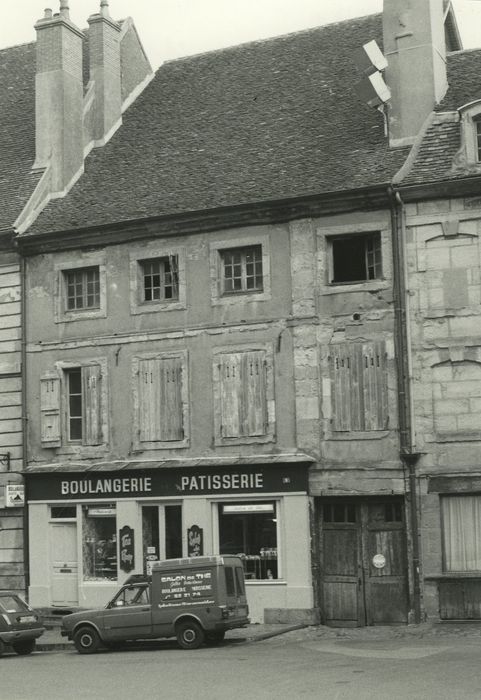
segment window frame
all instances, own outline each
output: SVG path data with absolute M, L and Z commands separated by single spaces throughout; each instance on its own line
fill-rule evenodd
M 263 504 L 270 503 L 274 504 L 274 511 L 276 520 L 277 568 L 277 578 L 253 579 L 246 578 L 245 583 L 246 587 L 252 585 L 286 585 L 286 580 L 284 574 L 283 539 L 283 530 L 284 514 L 283 499 L 270 494 L 246 495 L 242 497 L 230 496 L 226 494 L 211 500 L 212 527 L 214 551 L 220 551 L 220 518 L 219 518 L 221 506 L 226 505 Z
M 40 404 L 40 415 L 54 412 L 58 415 L 59 437 L 52 440 L 41 440 L 41 445 L 43 449 L 55 448 L 58 455 L 78 455 L 82 457 L 97 456 L 106 452 L 109 444 L 109 390 L 108 363 L 105 357 L 84 359 L 76 361 L 56 361 L 54 370 L 48 370 L 40 376 L 40 381 L 55 382 L 58 386 L 58 397 L 56 409 L 49 407 L 45 409 Z M 68 423 L 69 416 L 68 407 L 69 396 L 67 375 L 70 370 L 89 368 L 90 367 L 98 367 L 99 376 L 101 380 L 98 397 L 100 409 L 99 420 L 99 431 L 102 440 L 97 444 L 85 444 L 84 432 L 81 440 L 69 440 L 70 435 Z
M 332 286 L 347 285 L 359 285 L 381 281 L 385 279 L 383 271 L 383 256 L 381 235 L 381 231 L 361 231 L 359 232 L 354 232 L 340 236 L 328 236 L 327 238 L 329 249 L 329 273 L 328 284 Z M 335 263 L 335 254 L 334 247 L 339 242 L 344 243 L 353 239 L 364 240 L 364 257 L 366 277 L 354 280 L 336 280 L 334 277 Z M 374 242 L 374 250 L 378 252 L 379 260 L 375 260 L 372 266 L 375 272 L 378 267 L 381 273 L 377 276 L 369 277 L 369 271 L 370 267 L 369 262 L 369 243 Z
M 210 256 L 210 274 L 211 302 L 212 306 L 244 303 L 271 300 L 270 242 L 268 234 L 262 233 L 255 235 L 241 235 L 237 234 L 234 238 L 213 241 L 209 244 Z M 224 272 L 224 266 L 222 256 L 224 252 L 261 246 L 261 255 L 263 286 L 262 290 L 242 290 L 225 293 L 223 288 Z
M 157 353 L 143 353 L 133 356 L 132 363 L 133 401 L 134 425 L 133 448 L 136 452 L 160 449 L 160 450 L 186 448 L 190 443 L 190 407 L 189 402 L 190 388 L 188 354 L 187 350 Z M 164 441 L 160 440 L 140 441 L 141 402 L 140 389 L 140 372 L 141 362 L 146 360 L 178 359 L 181 363 L 182 378 L 181 395 L 180 393 L 183 422 L 184 439 Z
M 481 573 L 481 555 L 480 558 L 480 565 L 479 569 L 454 569 L 448 568 L 447 561 L 447 554 L 446 529 L 447 525 L 443 502 L 455 498 L 477 498 L 481 499 L 481 493 L 477 492 L 451 492 L 453 493 L 440 494 L 440 501 L 439 505 L 440 509 L 441 531 L 442 553 L 442 565 L 443 573 L 447 575 L 472 575 Z
M 234 445 L 275 442 L 276 417 L 274 378 L 275 374 L 273 348 L 271 344 L 235 346 L 225 346 L 214 348 L 213 353 L 213 390 L 214 412 L 214 442 L 215 446 L 226 445 Z M 261 435 L 243 435 L 228 437 L 222 436 L 222 398 L 221 393 L 222 383 L 220 363 L 223 355 L 259 352 L 264 353 L 265 375 L 265 414 L 266 426 L 265 433 Z
M 178 275 L 178 257 L 171 255 L 157 258 L 149 258 L 137 261 L 140 268 L 139 272 L 142 284 L 139 289 L 141 296 L 140 303 L 145 304 L 167 303 L 178 301 L 179 290 Z M 146 277 L 160 276 L 160 283 L 157 287 L 152 283 L 150 290 L 159 289 L 159 298 L 146 299 Z M 159 271 L 147 273 L 146 266 L 159 265 Z M 169 298 L 166 295 L 166 290 L 169 286 L 172 290 L 173 296 Z M 167 284 L 166 279 L 167 275 L 171 275 L 171 283 Z M 166 262 L 172 269 L 168 272 L 166 271 Z
M 106 318 L 107 312 L 106 275 L 105 253 L 89 253 L 82 256 L 81 265 L 79 260 L 71 261 L 67 260 L 54 264 L 54 271 L 56 279 L 54 301 L 54 317 L 55 323 L 64 323 L 82 320 L 88 320 L 98 318 Z M 67 294 L 67 275 L 73 272 L 87 270 L 97 267 L 99 276 L 99 307 L 88 307 L 77 309 L 68 309 Z
M 100 309 L 100 272 L 98 266 L 88 266 L 90 267 L 76 268 L 63 271 L 65 291 L 65 312 L 95 311 Z M 96 279 L 90 281 L 88 278 L 89 273 L 96 273 Z M 89 294 L 89 284 L 94 284 L 94 294 Z M 94 297 L 95 303 L 91 305 L 87 304 L 90 296 Z M 74 295 L 70 296 L 69 291 L 72 284 L 75 289 Z M 70 299 L 74 299 L 75 305 L 73 306 L 69 305 Z M 78 298 L 82 300 L 82 305 L 76 306 Z M 80 284 L 80 294 L 77 294 L 76 288 Z M 76 279 L 69 280 L 72 275 Z
M 221 290 L 220 292 L 223 297 L 230 295 L 255 294 L 263 293 L 264 289 L 262 265 L 262 245 L 258 244 L 254 245 L 221 249 L 219 250 L 220 262 L 220 276 L 219 283 Z M 240 289 L 226 289 L 228 279 L 233 283 L 237 278 L 241 283 Z M 240 276 L 235 276 L 233 269 L 231 276 L 227 277 L 226 272 L 226 268 L 233 268 L 240 265 Z M 256 281 L 259 277 L 261 281 L 259 286 L 255 286 L 249 290 L 248 285 L 249 278 Z M 240 257 L 239 262 L 230 261 L 226 260 L 228 256 L 234 257 L 236 255 Z M 248 265 L 253 265 L 253 274 L 249 276 L 248 271 Z M 257 266 L 260 261 L 261 271 L 260 276 L 257 273 Z M 247 262 L 248 255 L 253 255 L 253 262 Z
M 165 311 L 186 310 L 186 258 L 185 249 L 179 246 L 167 247 L 156 247 L 135 248 L 129 255 L 130 310 L 132 315 Z M 176 299 L 164 299 L 145 301 L 144 296 L 144 284 L 143 265 L 153 261 L 176 257 L 177 267 L 177 273 L 178 295 Z

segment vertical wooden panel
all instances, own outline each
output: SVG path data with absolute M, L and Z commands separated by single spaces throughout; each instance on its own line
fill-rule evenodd
M 351 429 L 351 420 L 350 416 L 351 406 L 350 383 L 350 359 L 345 345 L 333 345 L 331 348 L 331 370 L 333 406 L 333 430 L 340 431 L 347 431 Z
M 241 366 L 242 404 L 242 434 L 246 436 L 252 436 L 265 435 L 267 423 L 266 416 L 266 372 L 264 352 L 260 351 L 243 353 Z
M 58 447 L 61 443 L 60 420 L 60 379 L 58 375 L 51 374 L 43 376 L 40 380 L 41 429 L 41 441 L 43 446 L 48 447 Z
M 101 399 L 101 369 L 99 365 L 87 365 L 82 368 L 82 385 L 84 414 L 83 418 L 84 422 L 83 441 L 84 445 L 97 445 L 102 443 Z
M 242 376 L 241 367 L 242 353 L 233 353 L 221 355 L 220 374 L 221 417 L 221 433 L 222 437 L 239 437 L 241 434 L 241 425 L 242 423 L 240 406 L 242 401 L 241 389 L 242 385 Z
M 387 403 L 386 380 L 386 366 L 385 349 L 383 341 L 374 343 L 366 343 L 362 345 L 363 361 L 363 388 L 364 404 L 365 430 L 380 430 L 385 428 L 387 424 Z
M 183 425 L 182 390 L 182 362 L 180 358 L 162 358 L 160 361 L 159 383 L 160 393 L 160 439 L 163 441 L 173 441 L 182 440 L 184 436 Z
M 360 344 L 353 344 L 348 346 L 350 373 L 349 389 L 350 405 L 350 430 L 355 431 L 359 431 L 364 429 L 364 414 L 363 403 L 362 380 L 362 353 Z
M 148 442 L 160 440 L 160 377 L 159 364 L 157 359 L 143 359 L 139 361 L 139 427 L 140 431 L 139 440 L 142 442 Z

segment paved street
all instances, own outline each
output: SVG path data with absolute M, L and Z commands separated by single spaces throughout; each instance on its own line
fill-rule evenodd
M 332 700 L 397 699 L 424 700 L 456 700 L 481 698 L 481 674 L 480 670 L 481 638 L 479 628 L 412 634 L 404 628 L 393 634 L 391 630 L 341 631 L 311 628 L 294 631 L 268 640 L 247 643 L 231 640 L 215 649 L 204 648 L 191 652 L 179 650 L 171 640 L 122 651 L 101 653 L 84 657 L 72 650 L 39 652 L 29 657 L 6 655 L 0 660 L 1 668 L 0 700 L 81 700 L 85 698 L 106 700 L 144 697 L 217 699 L 236 698 L 328 698 Z

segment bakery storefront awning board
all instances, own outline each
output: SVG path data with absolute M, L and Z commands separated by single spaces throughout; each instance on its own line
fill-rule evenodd
M 115 471 L 83 471 L 30 472 L 26 472 L 27 501 L 79 500 L 99 498 L 103 499 L 165 497 L 185 497 L 193 495 L 286 493 L 293 492 L 307 493 L 309 462 L 300 463 L 239 466 L 235 467 L 143 469 Z

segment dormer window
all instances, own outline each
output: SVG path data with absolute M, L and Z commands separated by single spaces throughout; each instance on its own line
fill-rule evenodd
M 473 125 L 475 130 L 476 144 L 476 151 L 477 161 L 481 163 L 481 115 L 477 115 L 473 120 Z

